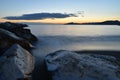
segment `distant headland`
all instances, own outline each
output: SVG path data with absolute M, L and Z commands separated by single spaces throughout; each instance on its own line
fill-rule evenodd
M 108 21 L 99 22 L 95 22 L 83 23 L 75 23 L 73 22 L 67 23 L 64 25 L 120 25 L 120 21 L 116 20 L 106 20 Z

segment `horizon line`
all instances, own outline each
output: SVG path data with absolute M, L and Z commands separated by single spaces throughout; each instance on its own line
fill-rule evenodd
M 11 20 L 3 20 L 5 21 L 0 21 L 0 23 L 8 22 L 19 23 L 27 23 L 40 24 L 60 24 L 73 23 L 78 24 L 91 23 L 101 22 L 108 21 L 120 21 L 120 20 L 106 20 L 96 21 L 91 21 L 93 20 L 89 21 L 82 22 L 84 21 L 80 22 L 73 22 L 75 21 L 63 22 L 64 23 L 60 22 L 36 22 L 32 21 L 34 22 L 24 21 Z

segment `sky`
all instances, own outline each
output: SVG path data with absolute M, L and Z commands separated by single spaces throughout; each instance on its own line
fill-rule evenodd
M 120 0 L 0 0 L 0 22 L 4 22 L 8 21 L 15 22 L 34 22 L 51 23 L 60 23 L 75 22 L 79 23 L 88 22 L 98 22 L 108 20 L 120 20 Z

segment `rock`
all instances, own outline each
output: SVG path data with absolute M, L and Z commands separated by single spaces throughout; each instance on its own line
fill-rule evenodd
M 4 23 L 0 23 L 0 28 L 2 28 L 8 30 L 12 30 L 17 28 L 21 28 L 28 27 L 28 25 L 24 24 L 16 23 L 6 22 Z
M 37 38 L 33 35 L 29 29 L 24 29 L 24 27 L 28 27 L 28 25 L 24 24 L 17 23 L 5 22 L 6 23 L 1 23 L 0 26 L 0 28 L 7 30 L 17 35 L 17 36 L 27 40 L 30 42 L 38 41 L 37 40 Z
M 4 29 L 1 29 L 0 27 L 0 34 L 1 36 L 0 37 L 9 37 L 10 39 L 21 40 L 23 39 L 17 36 L 13 33 Z
M 120 80 L 120 60 L 119 60 L 116 58 L 112 56 L 105 55 L 89 54 L 79 54 L 74 52 L 66 51 L 57 51 L 57 52 L 50 54 L 47 55 L 45 59 L 46 66 L 51 78 L 51 80 Z
M 0 58 L 0 80 L 30 80 L 32 71 L 33 71 L 34 67 L 34 59 L 32 55 L 27 51 L 17 44 L 14 45 L 7 50 Z
M 5 50 L 6 52 L 6 48 L 7 49 L 12 45 L 16 43 L 20 44 L 23 48 L 28 49 L 30 49 L 32 47 L 31 43 L 30 43 L 26 40 L 24 40 L 24 39 L 17 36 L 13 33 L 9 31 L 2 29 L 0 29 L 0 56 L 2 52 L 3 53 Z
M 32 43 L 32 42 L 37 41 L 37 38 L 33 35 L 29 29 L 17 28 L 16 29 L 10 30 L 10 31 L 14 33 L 18 36 L 21 37 L 26 40 Z

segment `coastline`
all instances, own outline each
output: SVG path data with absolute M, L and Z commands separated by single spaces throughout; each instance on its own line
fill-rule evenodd
M 31 33 L 31 30 L 27 29 L 23 29 L 25 25 L 13 23 L 3 23 L 2 26 L 3 29 L 5 28 L 5 30 L 2 30 L 1 28 L 0 34 L 2 35 L 0 39 L 2 40 L 0 47 L 0 48 L 4 50 L 5 51 L 1 52 L 0 61 L 0 65 L 2 65 L 2 68 L 0 68 L 0 76 L 0 80 L 4 80 L 4 78 L 7 80 L 26 79 L 31 80 L 41 80 L 39 79 L 46 80 L 57 80 L 60 78 L 59 75 L 65 80 L 67 79 L 73 80 L 73 78 L 77 78 L 74 80 L 78 80 L 83 77 L 77 73 L 79 73 L 85 76 L 85 78 L 89 77 L 90 78 L 94 78 L 91 76 L 89 76 L 86 74 L 82 74 L 85 73 L 89 72 L 89 68 L 86 67 L 89 67 L 92 63 L 94 67 L 92 67 L 93 72 L 91 70 L 91 73 L 88 73 L 90 75 L 93 73 L 93 75 L 98 78 L 101 79 L 101 77 L 104 77 L 104 73 L 108 75 L 109 76 L 112 74 L 116 74 L 106 65 L 109 65 L 108 61 L 109 63 L 110 61 L 110 66 L 114 66 L 117 65 L 118 67 L 118 68 L 116 67 L 115 71 L 118 71 L 119 66 L 120 68 L 118 60 L 120 60 L 120 51 L 114 50 L 75 50 L 71 51 L 65 50 L 58 50 L 52 53 L 44 54 L 45 56 L 43 60 L 41 62 L 40 60 L 40 56 L 35 57 L 33 52 L 32 51 L 35 47 L 37 51 L 37 44 L 33 44 L 36 42 L 38 42 L 41 40 Z M 3 76 L 6 75 L 8 76 L 10 74 L 5 71 L 7 69 L 7 66 L 1 63 L 5 62 L 7 65 L 15 64 L 13 65 L 21 66 L 21 63 L 25 68 L 20 68 L 16 70 L 17 71 L 15 72 L 24 70 L 30 73 L 23 73 L 21 74 L 26 76 L 22 76 L 19 78 L 17 77 L 17 73 L 11 73 L 16 77 L 9 78 L 5 76 Z M 109 71 L 112 71 L 111 74 L 104 72 L 104 69 L 101 69 L 101 64 L 96 65 L 97 61 L 98 63 L 99 61 L 103 63 L 103 67 Z M 17 58 L 18 58 L 18 64 L 16 64 L 13 62 L 9 63 L 10 59 L 14 59 L 15 61 L 14 57 Z M 100 75 L 96 75 L 94 74 L 96 71 L 94 70 L 98 70 L 99 73 L 100 71 Z M 13 69 L 12 70 L 17 67 L 11 66 L 8 67 Z M 70 74 L 74 76 L 70 79 L 71 76 L 67 75 Z M 7 40 L 7 44 L 5 47 L 3 43 L 6 43 Z M 80 65 L 77 63 L 81 63 L 82 60 L 84 62 Z M 75 73 L 74 70 L 71 74 L 71 72 L 74 68 L 76 71 Z M 117 77 L 115 78 L 119 78 L 117 76 L 113 76 L 112 78 Z M 27 64 L 23 64 L 19 61 L 24 61 L 22 62 Z M 85 68 L 83 72 L 79 71 Z M 63 77 L 62 73 L 62 72 L 63 71 L 66 71 L 63 73 L 64 75 Z M 6 72 L 2 75 L 1 75 L 3 71 L 4 72 Z M 76 76 L 77 75 L 80 77 L 78 79 Z M 88 63 L 86 63 L 86 61 L 91 61 Z M 104 37 L 100 37 L 100 40 L 103 38 Z M 36 53 L 40 54 L 42 53 L 38 52 Z M 4 59 L 4 57 L 7 57 L 7 59 Z M 97 68 L 93 68 L 96 66 L 98 66 Z M 3 25 L 6 26 L 8 27 L 4 27 L 3 27 Z M 38 58 L 39 58 L 39 60 L 35 59 Z M 111 59 L 115 59 L 116 60 L 111 60 Z M 106 80 L 107 80 L 106 76 L 105 79 Z M 62 38 L 61 36 L 59 39 Z M 92 61 L 97 60 L 94 62 Z M 98 41 L 99 39 L 99 38 L 97 39 Z M 61 72 L 61 69 L 64 69 L 62 70 Z M 56 76 L 56 78 L 53 77 Z M 27 37 L 30 36 L 32 37 Z M 46 39 L 48 40 L 47 37 Z M 70 39 L 69 37 L 68 40 Z M 20 26 L 24 26 L 22 27 Z M 56 38 L 55 40 L 57 40 Z M 12 40 L 12 44 L 11 42 Z M 53 44 L 52 42 L 51 44 Z M 44 48 L 46 48 L 45 46 Z M 15 49 L 15 53 L 14 51 Z M 20 65 L 18 65 L 19 63 Z M 51 66 L 52 64 L 52 68 Z M 67 64 L 67 68 L 66 66 Z M 117 73 L 116 75 L 118 75 Z M 10 75 L 9 77 L 11 77 Z M 97 80 L 96 78 L 95 80 Z M 64 39 L 63 40 L 64 42 Z M 75 41 L 76 43 L 76 40 Z M 78 56 L 80 57 L 77 57 Z M 86 58 L 87 57 L 89 58 Z M 6 62 L 7 61 L 9 62 Z M 85 63 L 87 64 L 84 64 Z M 77 66 L 78 65 L 80 66 Z M 83 67 L 80 67 L 81 66 Z M 3 69 L 4 68 L 6 69 Z M 61 73 L 58 73 L 59 72 Z

